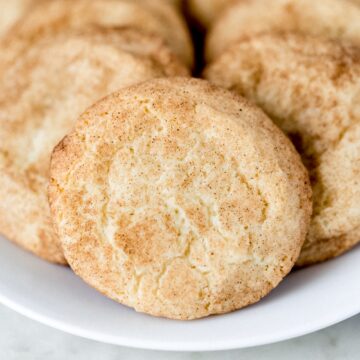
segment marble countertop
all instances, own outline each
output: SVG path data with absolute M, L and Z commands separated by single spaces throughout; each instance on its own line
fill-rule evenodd
M 175 353 L 139 350 L 108 345 L 76 337 L 48 327 L 26 318 L 0 305 L 0 359 L 13 360 L 31 360 L 35 359 L 58 360 L 68 359 L 87 360 L 99 359 L 106 360 L 128 359 L 165 360 L 200 359 L 214 360 L 218 359 L 225 360 L 239 359 L 244 360 L 269 360 L 273 359 L 280 360 L 301 360 L 305 359 L 318 360 L 355 360 L 360 358 L 360 315 L 321 331 L 292 340 L 270 345 L 254 348 L 221 352 L 203 353 Z

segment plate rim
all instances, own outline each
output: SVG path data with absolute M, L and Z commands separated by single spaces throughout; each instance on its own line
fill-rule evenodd
M 30 319 L 65 333 L 86 339 L 112 345 L 126 347 L 135 349 L 180 352 L 199 352 L 222 351 L 248 348 L 273 344 L 284 341 L 307 335 L 334 325 L 359 314 L 360 314 L 360 302 L 358 306 L 343 312 L 341 314 L 335 313 L 333 317 L 329 317 L 325 320 L 321 322 L 317 321 L 307 326 L 297 327 L 293 331 L 286 329 L 270 335 L 266 337 L 262 336 L 261 339 L 255 338 L 251 340 L 241 341 L 241 337 L 237 340 L 222 341 L 211 343 L 204 341 L 193 343 L 187 343 L 179 341 L 161 342 L 150 340 L 139 340 L 118 335 L 113 337 L 96 332 L 97 331 L 86 330 L 79 327 L 73 326 L 59 320 L 55 320 L 48 317 L 19 304 L 0 293 L 0 303 L 14 311 Z

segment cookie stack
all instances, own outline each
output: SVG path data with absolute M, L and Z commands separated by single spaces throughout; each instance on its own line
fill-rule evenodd
M 309 0 L 273 0 L 270 5 L 267 0 L 239 0 L 229 5 L 213 23 L 207 37 L 206 58 L 210 63 L 204 73 L 204 77 L 217 84 L 234 91 L 258 104 L 269 116 L 292 140 L 309 171 L 314 193 L 314 205 L 312 221 L 306 241 L 297 264 L 307 265 L 333 258 L 360 242 L 360 186 L 359 182 L 360 166 L 360 96 L 360 6 L 349 0 L 324 0 L 317 2 Z
M 266 12 L 265 1 L 188 1 L 189 8 L 203 26 L 210 28 L 206 45 L 208 64 L 204 72 L 205 80 L 190 78 L 188 74 L 193 65 L 192 44 L 177 1 L 161 0 L 41 0 L 19 20 L 3 38 L 0 64 L 0 232 L 21 246 L 46 260 L 69 265 L 82 279 L 108 297 L 142 312 L 157 316 L 186 320 L 229 312 L 257 302 L 279 284 L 295 265 L 307 265 L 339 255 L 360 240 L 360 51 L 357 45 L 360 8 L 349 0 L 328 0 L 313 4 L 308 1 L 275 0 Z M 345 22 L 332 12 L 352 12 Z

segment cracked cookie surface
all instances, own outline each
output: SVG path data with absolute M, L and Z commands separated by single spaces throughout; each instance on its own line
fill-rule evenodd
M 22 52 L 13 63 L 0 69 L 1 78 L 0 95 L 0 232 L 26 249 L 50 261 L 61 263 L 65 261 L 59 241 L 52 227 L 47 198 L 48 171 L 51 153 L 54 147 L 73 126 L 78 116 L 89 106 L 99 99 L 122 87 L 152 78 L 176 75 L 186 75 L 187 71 L 180 61 L 157 39 L 140 34 L 133 30 L 127 30 L 122 33 L 98 30 L 84 34 L 64 34 L 57 37 L 48 36 Z M 149 44 L 139 49 L 141 43 Z
M 201 80 L 178 78 L 153 80 L 119 91 L 93 106 L 82 115 L 75 129 L 55 149 L 52 157 L 49 196 L 52 212 L 68 262 L 75 272 L 91 285 L 108 296 L 141 312 L 177 319 L 194 319 L 212 314 L 228 312 L 256 302 L 277 285 L 293 266 L 305 238 L 311 211 L 309 179 L 298 155 L 288 139 L 260 110 L 241 98 Z
M 222 56 L 205 70 L 205 77 L 219 85 L 232 90 L 254 101 L 287 133 L 301 154 L 304 162 L 310 173 L 314 195 L 314 211 L 308 236 L 297 264 L 307 265 L 332 258 L 344 252 L 360 241 L 360 81 L 360 52 L 358 48 L 332 41 L 292 34 L 284 35 L 269 34 L 255 37 L 242 41 L 234 45 Z

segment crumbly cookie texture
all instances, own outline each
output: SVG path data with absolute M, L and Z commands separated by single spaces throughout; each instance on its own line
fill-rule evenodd
M 271 0 L 271 6 L 268 0 L 239 0 L 227 8 L 217 20 L 208 35 L 206 47 L 206 56 L 208 61 L 212 61 L 218 56 L 222 54 L 226 48 L 236 41 L 244 37 L 272 31 L 283 32 L 293 31 L 311 35 L 330 37 L 336 39 L 344 39 L 360 45 L 360 7 L 348 0 L 323 0 L 319 1 L 307 0 Z
M 167 44 L 179 57 L 184 63 L 191 67 L 193 63 L 193 51 L 191 38 L 185 22 L 178 11 L 169 3 L 163 0 L 52 0 L 43 3 L 39 6 L 35 6 L 13 27 L 12 32 L 16 37 L 22 37 L 25 42 L 31 41 L 43 33 L 60 32 L 70 29 L 82 30 L 91 26 L 98 26 L 109 28 L 131 27 L 149 34 L 155 34 L 163 38 Z M 10 36 L 5 45 L 11 47 L 12 38 Z
M 117 32 L 106 31 L 102 33 L 98 31 L 93 34 L 66 34 L 56 37 L 47 37 L 31 46 L 18 57 L 14 63 L 0 69 L 1 80 L 0 91 L 0 232 L 13 241 L 43 258 L 53 262 L 62 263 L 66 262 L 57 236 L 53 230 L 47 198 L 48 171 L 51 153 L 54 147 L 73 126 L 79 115 L 89 106 L 99 99 L 122 87 L 156 77 L 187 74 L 186 68 L 163 44 L 152 37 L 141 40 L 141 35 L 130 29 L 121 35 Z M 155 40 L 153 46 L 143 46 L 143 55 L 138 48 L 140 42 L 145 43 Z
M 307 232 L 311 211 L 310 189 L 308 174 L 292 144 L 261 110 L 235 94 L 211 85 L 204 80 L 172 78 L 153 80 L 119 91 L 93 106 L 82 115 L 75 128 L 55 149 L 52 156 L 49 196 L 54 221 L 58 230 L 67 260 L 74 271 L 88 283 L 111 298 L 145 313 L 177 319 L 192 319 L 235 310 L 257 301 L 274 288 L 291 269 L 297 258 Z
M 284 35 L 268 34 L 247 39 L 234 45 L 216 61 L 205 70 L 205 77 L 217 84 L 234 91 L 254 101 L 287 133 L 301 154 L 304 162 L 310 172 L 314 195 L 314 211 L 309 233 L 297 264 L 306 265 L 322 261 L 337 256 L 360 241 L 360 236 L 360 79 L 360 48 L 321 39 L 292 34 Z

